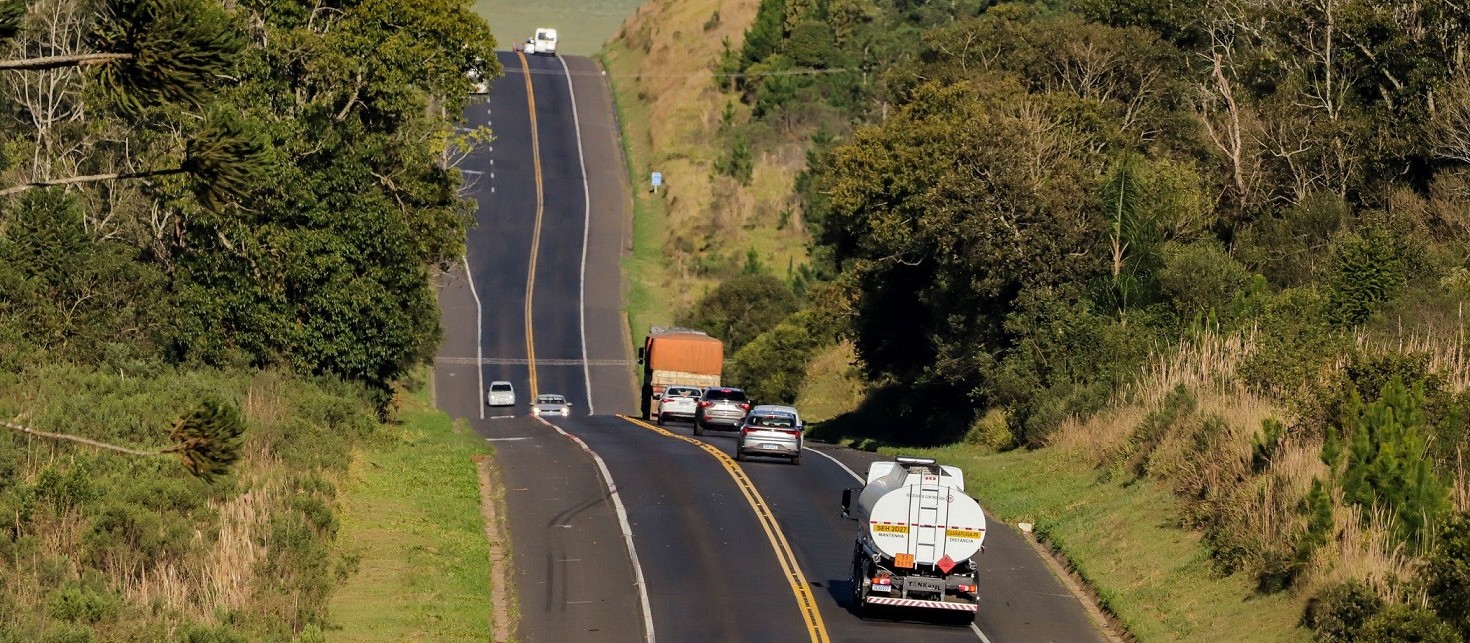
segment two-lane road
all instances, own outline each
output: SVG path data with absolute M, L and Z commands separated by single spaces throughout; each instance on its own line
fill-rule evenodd
M 848 562 L 855 526 L 837 515 L 841 489 L 856 485 L 849 469 L 861 471 L 877 456 L 821 445 L 836 460 L 814 454 L 797 465 L 729 460 L 729 437 L 690 438 L 686 427 L 659 431 L 611 414 L 633 410 L 630 351 L 619 308 L 622 293 L 619 262 L 628 230 L 628 194 L 605 80 L 591 60 L 502 54 L 506 75 L 494 82 L 488 102 L 469 109 L 469 124 L 491 126 L 497 138 L 462 163 L 480 208 L 467 252 L 468 270 L 447 275 L 440 294 L 446 338 L 436 368 L 436 396 L 441 409 L 471 421 L 475 430 L 493 443 L 507 502 L 523 641 L 609 640 L 726 641 L 1091 641 L 1100 639 L 1085 613 L 1018 534 L 1003 528 L 992 529 L 982 561 L 982 604 L 976 626 L 857 618 L 849 609 Z M 537 392 L 565 394 L 574 404 L 572 416 L 545 423 L 526 417 L 530 397 Z M 484 409 L 483 386 L 502 378 L 515 384 L 521 403 L 509 409 Z

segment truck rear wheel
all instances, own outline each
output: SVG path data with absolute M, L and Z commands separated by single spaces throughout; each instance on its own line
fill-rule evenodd
M 870 592 L 864 582 L 868 576 L 868 562 L 862 555 L 860 550 L 855 549 L 852 570 L 851 581 L 853 585 L 852 597 L 853 601 L 852 610 L 859 618 L 864 617 L 870 612 L 866 602 L 866 598 Z

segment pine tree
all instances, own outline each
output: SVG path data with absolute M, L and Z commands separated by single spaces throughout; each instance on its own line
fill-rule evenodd
M 1355 393 L 1350 407 L 1357 418 L 1351 430 L 1342 485 L 1345 499 L 1358 505 L 1383 507 L 1394 513 L 1401 537 L 1416 542 L 1423 542 L 1436 518 L 1449 509 L 1448 487 L 1439 477 L 1427 455 L 1426 432 L 1429 426 L 1423 410 L 1424 393 L 1422 385 L 1416 385 L 1412 391 L 1396 376 L 1383 390 L 1381 399 L 1365 406 Z

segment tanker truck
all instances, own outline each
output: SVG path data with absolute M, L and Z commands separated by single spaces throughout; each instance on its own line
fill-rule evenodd
M 844 490 L 842 501 L 842 516 L 858 522 L 851 569 L 854 603 L 859 614 L 876 605 L 968 612 L 971 619 L 978 606 L 976 555 L 982 551 L 986 527 L 985 513 L 976 501 L 964 492 L 963 472 L 955 467 L 938 465 L 934 459 L 901 456 L 890 462 L 875 462 L 869 467 L 864 487 Z

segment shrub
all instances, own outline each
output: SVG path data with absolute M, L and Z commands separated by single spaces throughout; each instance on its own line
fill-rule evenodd
M 1365 642 L 1426 643 L 1461 643 L 1462 640 L 1455 629 L 1440 619 L 1431 611 L 1422 607 L 1394 604 L 1388 606 L 1368 620 L 1353 640 Z
M 53 592 L 47 602 L 49 614 L 55 619 L 81 624 L 95 624 L 114 617 L 120 608 L 120 598 L 99 582 L 81 584 L 72 581 Z
M 1376 228 L 1370 228 L 1360 233 L 1352 233 L 1339 236 L 1333 243 L 1327 307 L 1329 318 L 1333 323 L 1342 326 L 1353 326 L 1363 322 L 1382 305 L 1396 298 L 1402 291 L 1407 279 L 1407 268 L 1398 243 L 1388 231 Z
M 1167 244 L 1164 253 L 1164 264 L 1158 275 L 1160 287 L 1180 315 L 1187 318 L 1206 314 L 1212 311 L 1223 312 L 1250 279 L 1250 274 L 1241 264 L 1230 256 L 1219 243 L 1213 240 L 1202 240 L 1185 244 Z
M 788 46 L 788 50 L 793 62 L 797 65 L 805 67 L 824 68 L 832 66 L 838 54 L 833 30 L 827 23 L 815 20 L 803 20 L 792 26 Z
M 1306 626 L 1313 630 L 1319 643 L 1348 643 L 1358 641 L 1357 635 L 1366 623 L 1384 609 L 1384 601 L 1371 588 L 1357 581 L 1351 581 L 1330 587 L 1308 601 L 1303 621 Z
M 988 410 L 973 422 L 965 436 L 965 443 L 978 444 L 996 450 L 1003 450 L 1012 448 L 1016 445 L 1015 435 L 1011 432 L 1005 412 L 1001 409 L 995 408 Z
M 1447 523 L 1438 536 L 1436 549 L 1430 557 L 1424 572 L 1426 588 L 1432 606 L 1439 615 L 1456 628 L 1462 637 L 1470 641 L 1470 514 L 1460 513 Z

